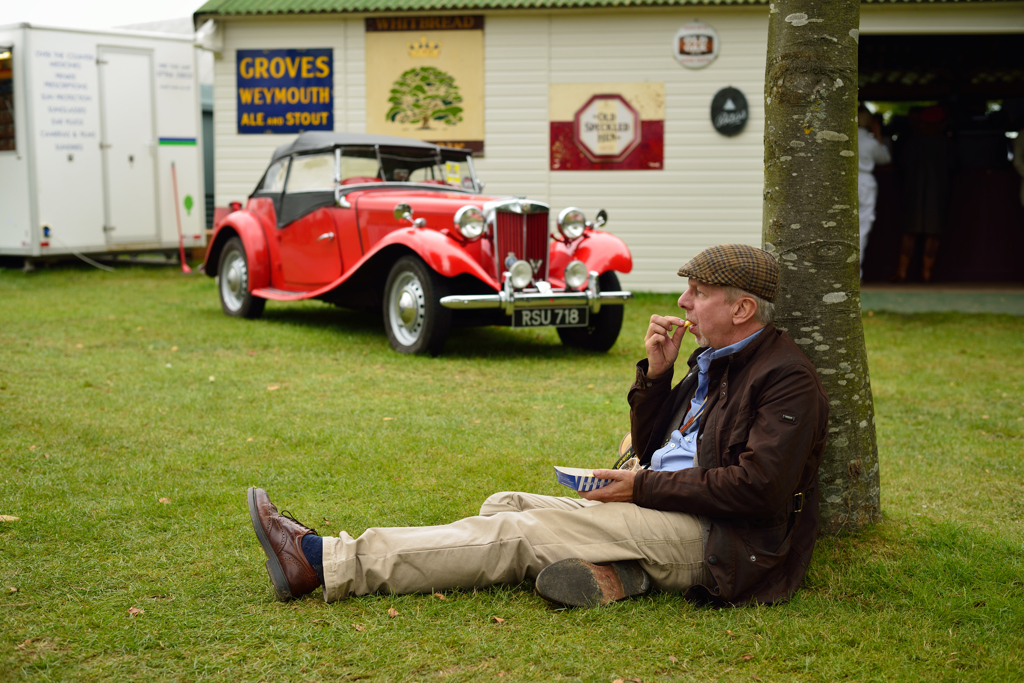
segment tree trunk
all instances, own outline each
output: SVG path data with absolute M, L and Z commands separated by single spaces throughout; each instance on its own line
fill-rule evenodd
M 857 75 L 859 0 L 777 0 L 770 6 L 765 95 L 765 178 L 763 216 L 763 247 L 778 259 L 781 267 L 781 293 L 777 308 L 777 324 L 794 338 L 817 368 L 830 398 L 829 442 L 819 471 L 822 532 L 831 534 L 855 530 L 880 518 L 878 459 L 872 398 L 860 311 L 857 158 Z

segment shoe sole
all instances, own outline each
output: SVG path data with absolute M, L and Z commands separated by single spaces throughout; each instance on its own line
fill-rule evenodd
M 545 599 L 563 605 L 575 607 L 594 607 L 648 592 L 651 586 L 650 577 L 635 561 L 617 562 L 606 565 L 596 565 L 576 558 L 559 561 L 542 570 L 536 581 L 536 590 Z
M 252 525 L 258 540 L 267 558 L 265 564 L 278 600 L 287 601 L 293 598 L 284 570 L 278 559 L 260 522 L 255 499 L 255 487 L 249 487 L 247 494 L 248 506 Z

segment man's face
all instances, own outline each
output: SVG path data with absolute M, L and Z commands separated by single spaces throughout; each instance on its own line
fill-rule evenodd
M 695 335 L 699 346 L 710 346 L 714 348 L 722 348 L 729 345 L 734 331 L 733 316 L 734 303 L 729 303 L 726 299 L 725 288 L 689 278 L 687 288 L 678 300 L 679 307 L 685 309 L 687 319 L 694 324 L 688 330 Z

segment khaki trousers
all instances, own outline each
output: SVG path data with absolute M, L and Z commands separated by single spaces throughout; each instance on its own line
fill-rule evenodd
M 448 589 L 484 587 L 494 584 L 515 584 L 535 577 L 543 568 L 561 559 L 578 558 L 595 563 L 636 559 L 651 576 L 656 589 L 679 592 L 696 583 L 714 585 L 703 561 L 702 533 L 698 518 L 690 514 L 652 510 L 629 503 L 600 503 L 579 499 L 503 491 L 488 497 L 478 515 L 440 526 L 371 528 L 354 540 L 349 534 L 323 538 L 324 597 L 327 602 L 376 592 L 405 593 L 429 593 Z

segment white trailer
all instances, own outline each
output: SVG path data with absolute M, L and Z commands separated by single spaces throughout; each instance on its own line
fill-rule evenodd
M 177 184 L 177 204 L 185 248 L 205 245 L 205 217 L 200 95 L 192 37 L 128 31 L 91 31 L 22 24 L 0 26 L 0 256 L 24 257 L 27 268 L 36 259 L 79 253 L 103 254 L 177 250 L 179 243 L 176 216 L 174 176 Z

